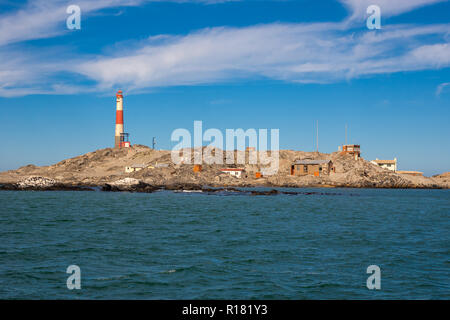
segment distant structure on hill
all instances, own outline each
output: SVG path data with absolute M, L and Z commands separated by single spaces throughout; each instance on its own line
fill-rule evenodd
M 243 168 L 222 168 L 224 169 L 220 169 L 222 173 L 224 173 L 228 174 L 237 178 L 240 178 L 245 175 L 245 169 Z
M 414 176 L 423 176 L 423 172 L 417 171 L 410 171 L 400 170 L 402 171 L 397 171 L 397 173 L 402 174 Z
M 142 164 L 133 164 L 135 165 L 126 166 L 125 168 L 125 172 L 128 173 L 137 172 L 144 169 L 148 167 L 148 165 Z
M 296 160 L 291 166 L 291 175 L 297 176 L 308 175 L 320 176 L 324 175 L 328 175 L 331 173 L 335 173 L 335 168 L 331 160 L 311 160 L 308 159 L 304 160 Z
M 344 145 L 338 147 L 338 151 L 343 155 L 344 154 L 351 154 L 354 158 L 355 160 L 359 160 L 361 156 L 361 154 L 360 145 L 353 144 L 349 144 L 347 143 L 348 131 L 348 126 L 349 125 L 345 124 L 345 144 L 342 144 Z
M 396 172 L 397 170 L 397 158 L 394 158 L 394 160 L 379 160 L 377 157 L 376 160 L 373 160 L 370 162 L 381 167 L 382 168 L 390 170 Z
M 130 147 L 131 145 L 129 141 L 129 133 L 125 133 L 124 131 L 123 108 L 123 95 L 121 90 L 119 90 L 116 95 L 116 114 L 115 137 L 115 148 L 117 148 Z
M 360 157 L 361 153 L 360 149 L 360 145 L 350 144 L 348 145 L 339 146 L 338 150 L 339 150 L 341 154 L 349 154 L 353 155 L 355 160 L 358 160 Z

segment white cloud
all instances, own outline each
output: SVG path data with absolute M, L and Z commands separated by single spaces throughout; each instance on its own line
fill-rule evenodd
M 379 31 L 358 30 L 350 29 L 347 20 L 340 23 L 323 23 L 289 24 L 278 23 L 238 28 L 225 27 L 205 29 L 182 36 L 172 35 L 155 35 L 142 42 L 135 42 L 134 48 L 127 43 L 127 50 L 120 50 L 120 55 L 106 54 L 94 57 L 89 55 L 73 56 L 68 48 L 34 48 L 28 53 L 28 47 L 18 42 L 58 35 L 64 28 L 66 2 L 38 0 L 18 11 L 0 16 L 0 59 L 7 62 L 0 64 L 0 96 L 11 96 L 31 94 L 65 94 L 94 91 L 107 91 L 119 86 L 125 89 L 139 92 L 154 87 L 203 84 L 264 78 L 303 83 L 328 83 L 378 74 L 450 67 L 450 46 L 449 41 L 450 25 L 386 25 Z M 146 0 L 101 0 L 95 1 L 79 0 L 83 16 L 104 8 L 137 5 Z M 424 5 L 425 1 L 384 1 L 380 4 L 388 7 L 387 14 L 397 14 Z M 360 1 L 342 0 L 353 12 L 352 17 L 359 9 Z M 199 0 L 195 2 L 210 3 L 229 1 Z M 434 3 L 438 0 L 431 0 L 426 3 Z
M 66 9 L 69 4 L 77 4 L 81 9 L 82 18 L 100 10 L 115 7 L 120 7 L 135 6 L 157 1 L 176 2 L 196 2 L 200 3 L 211 4 L 238 0 L 94 0 L 78 0 L 73 3 L 68 3 L 66 0 L 34 0 L 23 6 L 20 10 L 6 13 L 0 15 L 0 46 L 23 41 L 53 37 L 68 32 L 64 22 L 68 16 Z
M 68 5 L 67 0 L 34 0 L 23 6 L 20 10 L 1 14 L 0 17 L 0 45 L 35 39 L 47 38 L 62 34 L 67 31 L 64 27 L 64 22 L 67 17 L 66 9 Z M 382 9 L 382 14 L 388 16 L 395 15 L 415 9 L 421 6 L 428 5 L 448 0 L 367 0 L 337 0 L 341 2 L 350 10 L 352 18 L 365 19 L 366 14 L 365 11 L 368 6 L 372 4 L 378 4 Z M 191 2 L 209 4 L 240 1 L 242 0 L 98 0 L 94 1 L 90 0 L 77 0 L 76 4 L 80 6 L 82 11 L 83 16 L 106 8 L 117 7 L 136 6 L 151 2 Z
M 66 10 L 69 3 L 65 0 L 33 0 L 22 5 L 18 10 L 0 13 L 0 60 L 4 63 L 0 63 L 0 96 L 10 97 L 31 94 L 67 94 L 92 90 L 92 86 L 81 86 L 75 82 L 69 84 L 55 78 L 62 73 L 71 73 L 73 67 L 79 64 L 79 58 L 74 58 L 69 49 L 43 47 L 35 48 L 25 45 L 25 41 L 55 37 L 72 31 L 67 30 L 65 22 L 68 16 Z M 206 4 L 211 4 L 238 0 L 95 0 L 78 0 L 74 2 L 81 7 L 82 18 L 82 29 L 84 20 L 90 15 L 103 9 L 115 7 L 137 6 L 146 3 L 158 1 L 175 2 L 194 2 Z M 90 59 L 87 55 L 80 59 Z
M 56 0 L 50 1 L 36 0 L 30 2 L 23 6 L 20 10 L 6 13 L 0 15 L 0 45 L 3 46 L 10 44 L 29 40 L 47 38 L 56 36 L 68 31 L 65 27 L 65 21 L 68 16 L 66 9 L 68 5 L 67 1 Z M 135 5 L 139 3 L 139 0 L 130 0 L 126 1 L 112 0 L 99 0 L 95 1 L 79 0 L 77 3 L 80 7 L 82 11 L 82 16 L 105 8 L 117 6 Z
M 323 83 L 332 82 L 374 74 L 440 68 L 450 66 L 450 45 L 445 40 L 445 34 L 450 31 L 450 25 L 440 25 L 419 27 L 407 26 L 394 26 L 384 29 L 382 33 L 372 33 L 362 32 L 350 34 L 340 24 L 321 23 L 317 24 L 272 24 L 240 28 L 219 28 L 207 29 L 184 36 L 166 37 L 161 41 L 155 43 L 151 40 L 127 55 L 99 57 L 93 60 L 82 63 L 76 71 L 85 76 L 98 82 L 100 88 L 108 88 L 120 86 L 129 90 L 163 86 L 188 85 L 226 81 L 244 78 L 264 78 L 307 83 L 315 82 Z M 424 35 L 433 35 L 438 37 L 434 43 L 422 44 L 417 38 Z
M 366 19 L 367 15 L 366 11 L 369 5 L 378 5 L 380 8 L 382 17 L 388 17 L 398 15 L 403 13 L 408 12 L 423 6 L 434 4 L 440 2 L 444 2 L 449 0 L 338 0 L 341 2 L 348 8 L 351 13 L 350 17 L 349 17 L 352 22 L 357 20 L 362 21 Z
M 440 95 L 445 88 L 449 86 L 450 86 L 450 82 L 444 82 L 446 83 L 442 83 L 439 85 L 438 86 L 436 90 L 436 96 L 440 96 Z

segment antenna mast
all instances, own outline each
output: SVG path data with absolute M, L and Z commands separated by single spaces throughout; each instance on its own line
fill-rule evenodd
M 347 132 L 348 126 L 346 122 L 345 129 L 345 145 L 349 144 L 347 142 Z
M 319 152 L 319 123 L 317 119 L 317 131 L 316 136 L 317 148 L 317 152 Z

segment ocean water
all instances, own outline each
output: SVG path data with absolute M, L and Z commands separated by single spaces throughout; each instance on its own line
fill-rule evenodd
M 0 191 L 0 298 L 5 299 L 450 299 L 450 190 L 304 189 L 326 194 L 279 195 L 273 196 L 226 195 L 161 192 L 150 194 L 90 192 L 26 192 Z M 368 265 L 378 265 L 381 270 L 381 290 L 369 290 L 366 286 Z M 68 290 L 66 284 L 69 275 L 65 271 L 70 264 L 81 268 L 81 290 Z

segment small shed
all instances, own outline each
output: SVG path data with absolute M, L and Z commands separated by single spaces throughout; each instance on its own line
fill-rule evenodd
M 245 171 L 244 169 L 240 168 L 223 168 L 225 169 L 220 169 L 222 173 L 226 173 L 230 175 L 235 177 L 240 178 L 244 175 Z
M 343 145 L 341 151 L 341 147 L 339 147 L 340 153 L 343 154 L 349 154 L 353 155 L 354 159 L 357 160 L 361 157 L 361 149 L 360 145 L 350 144 L 352 145 Z
M 332 172 L 335 172 L 335 169 L 331 160 L 296 160 L 291 166 L 291 175 L 299 176 L 306 175 L 312 175 L 317 176 L 324 175 L 328 175 Z
M 143 164 L 133 164 L 135 165 L 127 166 L 125 168 L 125 172 L 128 173 L 136 172 L 141 170 L 147 167 L 147 165 Z

